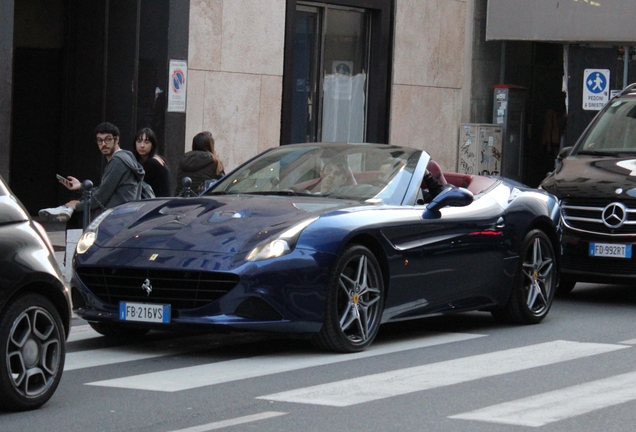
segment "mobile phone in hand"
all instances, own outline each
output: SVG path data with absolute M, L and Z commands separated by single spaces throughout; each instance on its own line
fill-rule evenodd
M 56 174 L 57 179 L 61 181 L 68 187 L 69 187 L 72 185 L 71 181 L 64 177 L 58 174 Z

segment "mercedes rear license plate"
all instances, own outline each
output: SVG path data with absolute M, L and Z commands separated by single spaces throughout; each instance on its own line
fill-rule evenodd
M 120 302 L 119 313 L 119 319 L 123 321 L 151 322 L 154 323 L 170 323 L 171 308 L 169 305 L 137 303 L 125 302 Z
M 589 256 L 602 257 L 625 258 L 631 258 L 632 254 L 632 244 L 618 244 L 596 243 L 590 243 L 589 252 Z

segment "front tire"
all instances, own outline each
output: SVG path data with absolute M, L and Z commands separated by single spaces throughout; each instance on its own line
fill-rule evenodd
M 65 357 L 65 330 L 58 311 L 50 301 L 42 295 L 30 293 L 12 301 L 0 316 L 0 395 L 0 409 L 14 411 L 23 411 L 39 408 L 51 398 L 57 388 L 63 372 Z
M 519 324 L 535 324 L 541 322 L 547 314 L 552 304 L 556 289 L 556 262 L 554 250 L 551 241 L 542 230 L 533 230 L 527 234 L 522 244 L 520 257 L 521 261 L 508 302 L 505 306 L 496 308 L 491 311 L 494 317 L 502 321 Z
M 376 336 L 379 329 L 384 303 L 384 290 L 382 274 L 379 264 L 371 251 L 366 247 L 359 245 L 353 245 L 344 251 L 337 261 L 336 269 L 329 285 L 326 302 L 325 321 L 319 333 L 312 337 L 312 343 L 320 349 L 344 353 L 348 353 L 361 351 L 370 345 Z

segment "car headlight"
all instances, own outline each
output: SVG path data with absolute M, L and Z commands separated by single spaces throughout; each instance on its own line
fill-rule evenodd
M 266 240 L 258 245 L 248 254 L 247 259 L 249 261 L 256 261 L 278 257 L 282 256 L 292 251 L 295 246 L 300 234 L 302 230 L 319 218 L 317 217 L 308 219 L 291 227 L 274 238 Z
M 84 232 L 80 238 L 77 244 L 76 249 L 76 254 L 83 254 L 95 243 L 97 236 L 99 226 L 104 219 L 114 210 L 111 209 L 107 209 L 96 218 L 91 223 Z

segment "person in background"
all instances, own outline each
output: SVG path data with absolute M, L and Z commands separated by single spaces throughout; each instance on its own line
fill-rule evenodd
M 156 136 L 152 129 L 148 128 L 142 128 L 136 133 L 132 152 L 137 160 L 142 166 L 145 172 L 144 181 L 152 187 L 156 197 L 167 197 L 171 196 L 170 179 L 170 172 L 166 162 L 161 156 L 157 154 L 157 141 Z
M 91 215 L 93 218 L 105 209 L 114 207 L 121 204 L 138 199 L 141 193 L 141 184 L 145 173 L 143 167 L 136 161 L 134 156 L 131 152 L 120 148 L 120 130 L 111 123 L 106 122 L 98 125 L 95 130 L 96 142 L 101 153 L 107 160 L 102 177 L 100 186 L 93 188 L 90 204 Z M 64 205 L 54 208 L 41 209 L 38 216 L 46 220 L 67 222 L 67 229 L 74 228 L 80 228 L 84 206 L 84 202 L 79 200 L 71 200 Z M 81 183 L 76 177 L 68 176 L 67 180 L 63 179 L 59 180 L 67 189 L 77 191 L 81 189 Z
M 223 165 L 214 147 L 214 139 L 209 131 L 199 132 L 193 139 L 192 144 L 192 150 L 184 154 L 180 162 L 177 175 L 176 196 L 180 195 L 184 177 L 188 177 L 192 180 L 191 189 L 196 195 L 203 191 L 207 181 L 221 178 L 225 174 Z

